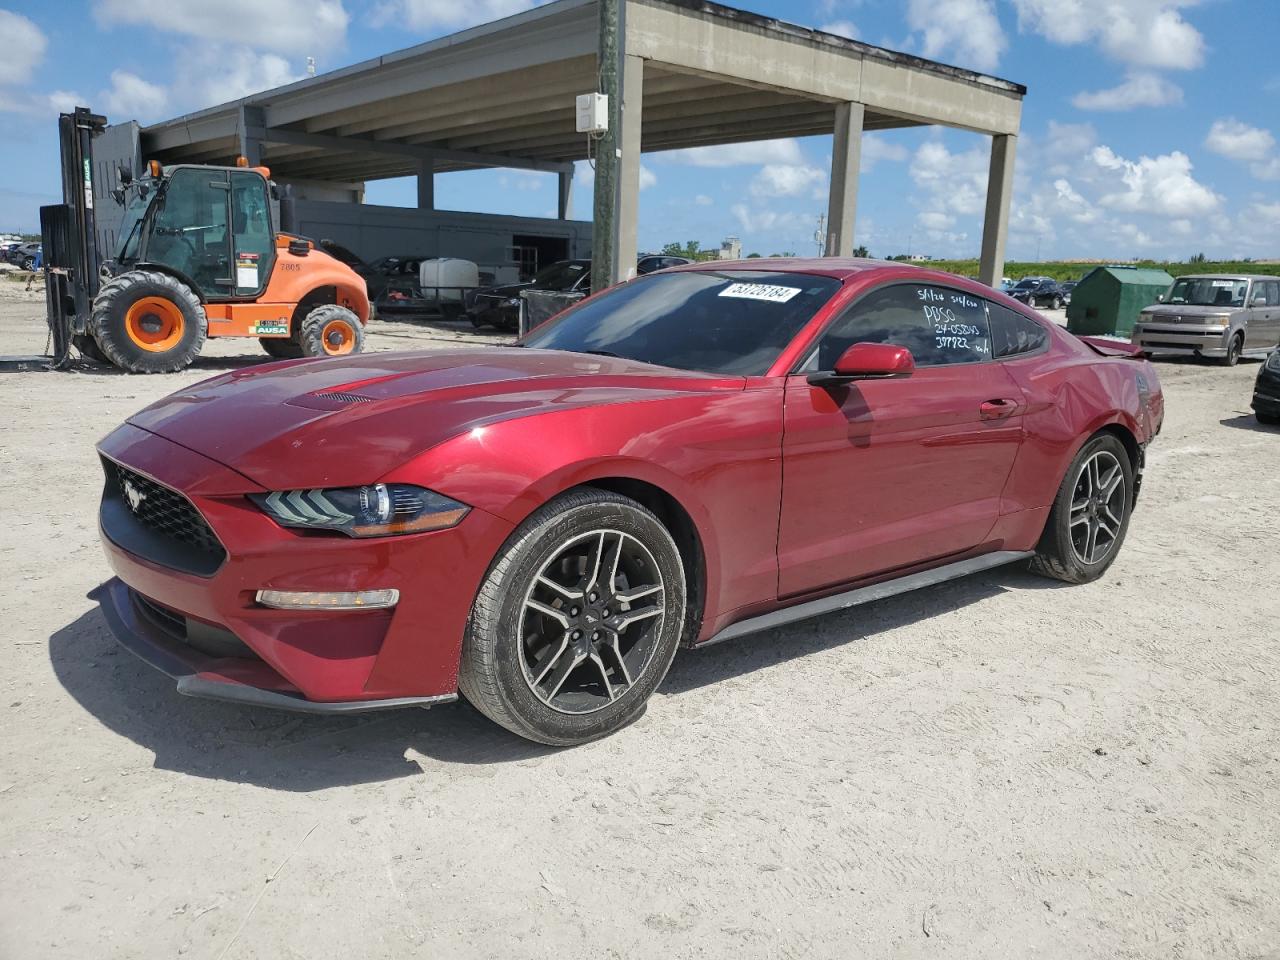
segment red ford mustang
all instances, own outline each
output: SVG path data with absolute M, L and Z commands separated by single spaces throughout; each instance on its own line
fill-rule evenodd
M 1047 576 L 1079 584 L 1101 576 L 1119 552 L 1141 481 L 1145 447 L 1161 427 L 1163 399 L 1154 369 L 1126 345 L 1078 339 L 992 289 L 948 274 L 877 262 L 819 259 L 695 264 L 641 278 L 589 298 L 513 347 L 291 361 L 218 376 L 145 408 L 99 444 L 106 480 L 99 521 L 114 576 L 97 594 L 113 631 L 131 650 L 175 678 L 183 694 L 325 713 L 438 703 L 462 695 L 495 721 L 532 740 L 571 745 L 610 733 L 638 716 L 680 647 L 707 644 L 1022 559 Z

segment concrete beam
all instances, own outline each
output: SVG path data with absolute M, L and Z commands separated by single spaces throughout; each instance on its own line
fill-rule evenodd
M 261 166 L 264 162 L 264 144 L 259 134 L 263 126 L 263 113 L 261 108 L 242 103 L 238 110 L 237 131 L 239 155 L 245 157 L 251 167 Z
M 1008 224 L 1013 186 L 1014 163 L 1017 137 L 1012 135 L 992 136 L 991 154 L 979 274 L 979 280 L 990 286 L 998 286 L 1003 273 Z
M 864 107 L 861 103 L 851 102 L 837 105 L 835 109 L 833 140 L 832 165 L 829 193 L 828 224 L 825 253 L 829 257 L 852 257 L 859 176 Z
M 266 143 L 274 143 L 325 148 L 336 152 L 392 154 L 417 160 L 439 160 L 471 164 L 479 166 L 540 170 L 546 172 L 560 172 L 564 166 L 553 161 L 537 160 L 503 154 L 456 150 L 425 145 L 413 145 L 390 141 L 381 141 L 357 137 L 337 137 L 326 134 L 316 134 L 295 130 L 268 128 L 260 133 Z

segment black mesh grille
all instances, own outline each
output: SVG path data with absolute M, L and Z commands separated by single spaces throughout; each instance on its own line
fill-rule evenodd
M 186 545 L 220 561 L 226 556 L 224 549 L 205 520 L 188 500 L 180 494 L 147 478 L 110 461 L 107 468 L 113 469 L 120 498 L 132 514 L 143 526 L 170 539 Z

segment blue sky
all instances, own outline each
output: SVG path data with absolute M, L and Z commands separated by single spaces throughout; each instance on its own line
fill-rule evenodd
M 1012 79 L 1027 86 L 1008 254 L 1010 259 L 1167 257 L 1280 258 L 1280 3 L 1262 0 L 739 0 L 737 6 Z M 115 119 L 159 120 L 302 77 L 310 55 L 322 72 L 533 6 L 525 0 L 52 0 L 38 5 L 0 7 L 0 230 L 35 229 L 38 205 L 53 201 L 59 188 L 55 113 L 79 101 Z M 737 235 L 748 252 L 811 252 L 818 214 L 825 212 L 830 142 L 829 136 L 645 155 L 641 204 L 641 247 L 697 238 L 705 247 Z M 977 255 L 989 140 L 963 131 L 925 128 L 868 135 L 864 143 L 856 238 L 875 254 Z M 438 176 L 438 207 L 549 216 L 555 206 L 555 179 L 514 170 Z M 412 184 L 388 180 L 367 185 L 368 202 L 413 204 Z M 590 215 L 590 183 L 580 176 L 575 193 L 576 215 Z

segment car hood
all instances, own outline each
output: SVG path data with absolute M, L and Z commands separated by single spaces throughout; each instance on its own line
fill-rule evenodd
M 1216 306 L 1205 306 L 1170 304 L 1161 304 L 1146 307 L 1141 311 L 1143 316 L 1153 318 L 1163 322 L 1198 322 L 1210 317 L 1221 317 L 1241 308 L 1228 305 Z
M 372 482 L 424 450 L 482 425 L 581 407 L 661 399 L 685 394 L 744 389 L 745 379 L 681 371 L 628 360 L 521 348 L 467 350 L 364 355 L 346 358 L 292 361 L 225 374 L 170 395 L 129 418 L 130 424 L 163 437 L 229 467 L 268 489 L 358 485 Z

